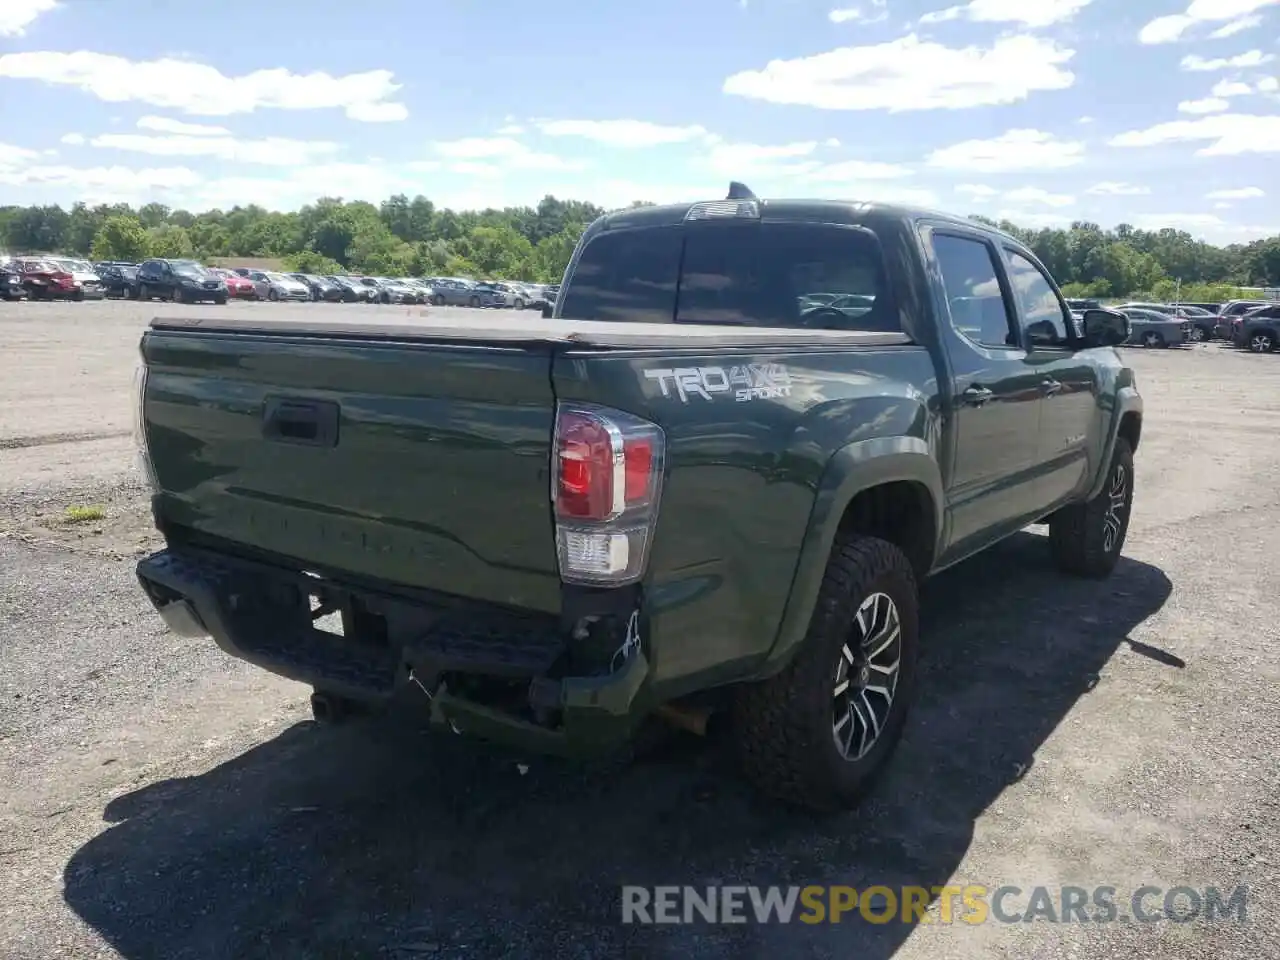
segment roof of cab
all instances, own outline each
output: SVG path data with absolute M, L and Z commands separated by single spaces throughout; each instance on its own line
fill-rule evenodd
M 1016 238 L 995 227 L 969 218 L 927 208 L 869 201 L 814 199 L 758 199 L 761 219 L 859 224 L 870 226 L 891 221 L 912 222 L 923 219 L 947 222 L 986 232 L 1020 244 Z M 652 227 L 682 223 L 690 209 L 697 204 L 712 201 L 702 200 L 675 204 L 635 207 L 609 213 L 600 218 L 598 229 L 607 230 Z

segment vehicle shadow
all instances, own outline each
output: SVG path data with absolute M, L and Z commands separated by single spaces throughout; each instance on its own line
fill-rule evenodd
M 620 885 L 755 884 L 943 885 L 952 877 L 971 842 L 975 821 L 1034 761 L 1036 753 L 1135 626 L 1161 608 L 1172 588 L 1161 570 L 1127 558 L 1103 583 L 1065 579 L 1051 569 L 1044 537 L 1024 533 L 926 584 L 921 695 L 900 750 L 882 786 L 856 811 L 825 819 L 785 810 L 759 800 L 737 777 L 724 748 L 688 737 L 646 761 L 603 769 L 543 761 L 521 768 L 510 758 L 425 732 L 416 725 L 377 721 L 333 729 L 303 723 L 201 776 L 156 783 L 110 802 L 103 815 L 113 825 L 76 851 L 65 869 L 65 900 L 125 958 L 503 957 L 695 956 L 740 958 L 780 954 L 889 959 L 912 933 L 908 924 L 623 926 Z

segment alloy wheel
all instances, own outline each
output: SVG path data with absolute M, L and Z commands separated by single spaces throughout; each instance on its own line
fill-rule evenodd
M 1196 342 L 1201 342 L 1207 339 L 1206 334 L 1202 327 L 1192 326 L 1190 333 L 1190 339 Z
M 1162 342 L 1160 335 L 1154 332 L 1149 332 L 1144 335 L 1142 340 L 1144 347 L 1158 347 Z
M 1274 343 L 1270 335 L 1265 333 L 1256 333 L 1250 339 L 1250 348 L 1252 352 L 1259 353 L 1266 353 L 1271 351 L 1274 347 Z
M 1109 485 L 1107 495 L 1107 505 L 1103 518 L 1104 527 L 1103 536 L 1103 547 L 1106 554 L 1113 551 L 1119 538 L 1123 523 L 1124 514 L 1127 507 L 1128 474 L 1124 464 L 1116 464 Z
M 895 603 L 886 593 L 875 592 L 862 601 L 854 617 L 847 641 L 842 647 L 835 672 L 833 692 L 833 736 L 839 754 L 847 761 L 859 761 L 872 749 L 885 727 L 892 707 L 899 674 L 902 650 L 901 619 Z

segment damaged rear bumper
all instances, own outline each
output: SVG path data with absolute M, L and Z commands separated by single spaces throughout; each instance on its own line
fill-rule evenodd
M 616 668 L 586 676 L 565 670 L 569 641 L 556 619 L 548 616 L 451 610 L 207 550 L 183 548 L 163 550 L 138 562 L 139 581 L 167 627 L 181 636 L 210 636 L 225 652 L 281 676 L 362 702 L 375 703 L 408 693 L 429 698 L 432 722 L 458 732 L 532 751 L 565 756 L 591 756 L 606 753 L 628 739 L 645 713 L 640 707 L 650 668 L 642 647 L 632 649 Z M 343 613 L 343 635 L 316 628 L 316 616 L 331 609 Z

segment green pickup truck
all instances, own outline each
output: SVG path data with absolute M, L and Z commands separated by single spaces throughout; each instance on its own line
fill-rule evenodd
M 418 325 L 218 319 L 156 319 L 142 338 L 136 409 L 143 467 L 152 485 L 154 519 L 168 546 L 137 565 L 141 585 L 171 630 L 214 639 L 228 653 L 313 687 L 315 716 L 326 720 L 397 697 L 418 697 L 442 730 L 578 758 L 618 749 L 658 717 L 698 728 L 715 712 L 728 719 L 748 777 L 772 796 L 821 810 L 853 805 L 896 747 L 916 684 L 919 581 L 1036 522 L 1048 522 L 1051 555 L 1068 574 L 1103 578 L 1115 567 L 1128 525 L 1143 409 L 1133 375 L 1113 348 L 1130 333 L 1123 314 L 1089 309 L 1078 326 L 1042 264 L 1016 239 L 965 218 L 874 203 L 760 200 L 736 183 L 725 200 L 632 209 L 603 216 L 581 237 L 551 315 L 431 320 Z

